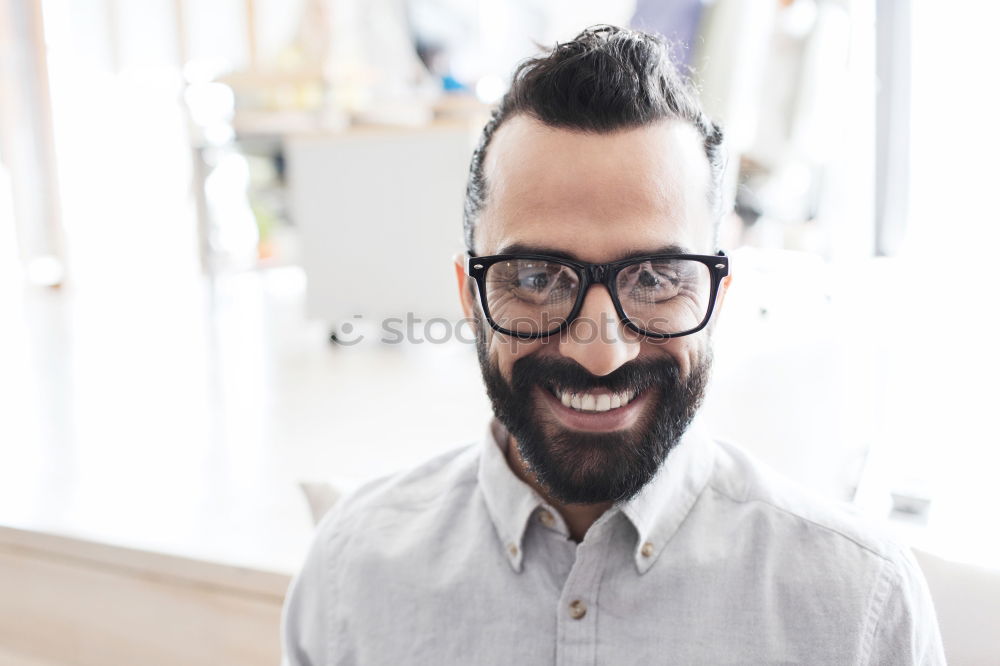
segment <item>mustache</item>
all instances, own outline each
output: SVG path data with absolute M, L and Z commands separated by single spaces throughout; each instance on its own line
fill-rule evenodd
M 511 386 L 516 390 L 526 390 L 537 384 L 562 391 L 579 392 L 604 390 L 614 394 L 630 390 L 639 393 L 653 386 L 671 385 L 675 387 L 680 380 L 680 370 L 675 359 L 668 357 L 660 359 L 627 362 L 608 375 L 600 376 L 594 375 L 577 363 L 568 359 L 540 358 L 531 355 L 516 361 L 512 368 Z

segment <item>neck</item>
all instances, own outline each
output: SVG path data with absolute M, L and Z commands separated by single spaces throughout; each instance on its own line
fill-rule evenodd
M 509 466 L 515 475 L 534 489 L 554 508 L 559 512 L 568 527 L 571 539 L 577 543 L 581 542 L 589 529 L 614 503 L 606 502 L 591 504 L 567 504 L 554 500 L 527 465 L 520 455 L 517 445 L 512 436 L 508 436 L 506 451 L 506 458 Z

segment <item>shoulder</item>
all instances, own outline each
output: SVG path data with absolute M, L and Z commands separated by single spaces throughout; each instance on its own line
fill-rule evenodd
M 343 541 L 359 530 L 390 529 L 401 524 L 411 523 L 416 517 L 460 502 L 458 495 L 471 495 L 476 485 L 480 444 L 467 444 L 438 455 L 410 469 L 369 481 L 345 496 L 333 507 L 319 524 L 316 531 L 316 541 L 328 549 L 335 549 L 339 541 Z
M 727 537 L 731 546 L 756 562 L 766 562 L 772 583 L 793 599 L 795 613 L 806 616 L 834 607 L 839 622 L 849 617 L 857 618 L 862 663 L 937 664 L 944 662 L 933 604 L 923 575 L 910 549 L 892 538 L 885 529 L 864 518 L 848 505 L 821 498 L 783 477 L 734 444 L 717 441 L 715 467 L 707 489 L 711 494 L 719 521 L 729 520 Z
M 478 466 L 479 448 L 473 444 L 441 454 L 414 468 L 369 482 L 342 498 L 325 515 L 317 527 L 304 563 L 292 582 L 285 600 L 282 619 L 285 659 L 290 665 L 332 663 L 336 637 L 346 635 L 344 610 L 378 612 L 381 589 L 388 583 L 387 572 L 422 568 L 406 556 L 414 544 L 436 532 L 441 533 L 440 525 L 447 524 L 448 511 L 454 512 L 464 504 L 461 495 L 473 492 Z M 374 587 L 369 582 L 374 580 L 380 583 Z
M 699 555 L 699 566 L 708 567 L 712 579 L 731 581 L 727 587 L 744 607 L 759 608 L 761 598 L 767 599 L 770 616 L 759 618 L 776 626 L 775 631 L 789 633 L 814 631 L 817 626 L 829 627 L 854 646 L 842 663 L 877 664 L 940 664 L 943 658 L 933 604 L 924 578 L 909 549 L 892 538 L 884 528 L 861 516 L 847 504 L 822 498 L 780 475 L 736 445 L 725 442 L 715 442 L 713 471 L 695 510 L 697 519 L 688 521 L 690 542 Z
M 739 507 L 744 515 L 754 515 L 772 525 L 782 527 L 796 537 L 800 545 L 807 546 L 811 538 L 827 545 L 834 543 L 840 546 L 835 551 L 858 550 L 880 561 L 894 564 L 894 568 L 904 568 L 908 553 L 885 530 L 864 517 L 851 505 L 822 497 L 779 474 L 739 446 L 725 441 L 717 441 L 716 466 L 708 486 L 719 501 Z

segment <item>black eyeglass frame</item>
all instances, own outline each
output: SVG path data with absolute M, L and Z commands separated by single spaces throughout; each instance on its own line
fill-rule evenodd
M 586 263 L 542 254 L 509 254 L 480 256 L 468 251 L 467 275 L 473 278 L 477 285 L 484 314 L 491 328 L 500 333 L 522 339 L 540 339 L 561 333 L 578 317 L 590 287 L 599 284 L 607 288 L 618 316 L 625 326 L 638 334 L 655 339 L 677 338 L 698 332 L 707 325 L 714 311 L 718 293 L 723 279 L 729 275 L 729 257 L 721 250 L 715 255 L 677 254 L 659 254 L 640 256 L 603 264 Z M 711 279 L 710 294 L 706 315 L 695 328 L 676 333 L 660 333 L 644 330 L 629 319 L 625 313 L 617 292 L 616 279 L 622 269 L 638 263 L 675 259 L 692 260 L 704 264 L 709 270 Z M 580 281 L 579 293 L 569 314 L 559 327 L 551 331 L 536 333 L 515 332 L 500 326 L 493 320 L 488 307 L 485 281 L 487 272 L 492 265 L 503 261 L 524 259 L 545 261 L 567 266 L 574 269 Z

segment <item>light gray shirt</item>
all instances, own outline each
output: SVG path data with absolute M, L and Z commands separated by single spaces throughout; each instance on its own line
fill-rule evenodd
M 606 511 L 577 545 L 557 511 L 510 471 L 504 456 L 505 431 L 494 421 L 483 442 L 442 455 L 415 470 L 370 483 L 342 501 L 322 520 L 306 562 L 290 588 L 283 619 L 284 657 L 289 666 L 365 664 L 561 665 L 608 664 L 870 664 L 875 665 L 944 664 L 943 650 L 928 588 L 911 554 L 843 510 L 813 498 L 770 472 L 740 449 L 691 430 L 670 455 L 658 474 L 635 499 Z

